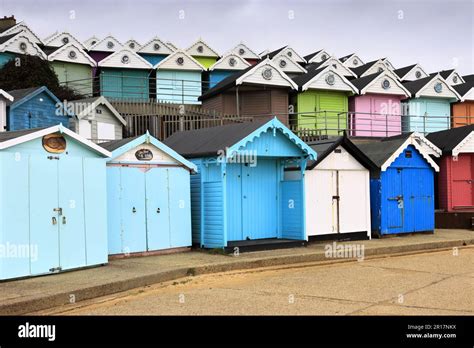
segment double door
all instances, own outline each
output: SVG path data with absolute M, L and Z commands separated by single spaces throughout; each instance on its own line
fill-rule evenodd
M 109 250 L 110 253 L 129 253 L 158 250 L 178 247 L 191 246 L 190 195 L 189 172 L 182 168 L 152 168 L 120 167 L 120 194 L 120 199 L 121 222 L 120 231 L 111 231 L 114 235 L 120 232 L 120 241 L 119 250 Z
M 422 169 L 402 168 L 389 168 L 386 172 L 385 188 L 386 192 L 386 208 L 384 216 L 386 220 L 386 233 L 404 233 L 433 230 L 434 226 L 434 189 L 433 176 L 431 170 L 427 168 Z
M 40 274 L 86 266 L 86 244 L 84 210 L 83 158 L 68 157 L 67 160 L 58 156 L 30 156 L 30 246 L 37 256 L 31 259 L 31 274 Z
M 366 172 L 362 170 L 318 170 L 316 174 L 318 186 L 316 189 L 316 203 L 314 212 L 306 212 L 306 214 L 315 214 L 315 226 L 309 226 L 308 235 L 315 235 L 356 232 L 363 232 L 368 230 L 368 209 L 367 178 Z

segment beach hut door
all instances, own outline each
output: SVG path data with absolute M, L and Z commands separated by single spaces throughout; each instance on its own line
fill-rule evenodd
M 403 228 L 404 223 L 403 219 L 404 215 L 404 201 L 402 181 L 402 168 L 390 168 L 386 171 L 387 177 L 387 207 L 388 229 L 391 230 Z M 393 233 L 397 233 L 395 230 Z
M 63 163 L 57 156 L 31 156 L 30 161 L 30 173 L 36 173 L 30 176 L 30 243 L 38 248 L 38 259 L 31 262 L 31 274 L 40 274 L 78 267 L 85 265 L 85 245 L 83 191 L 82 181 L 71 184 L 67 178 L 77 176 L 76 172 L 82 172 L 82 158 L 68 158 L 68 161 Z
M 456 208 L 463 208 L 470 207 L 474 206 L 473 197 L 473 165 L 471 155 L 462 155 L 458 157 L 457 161 L 453 161 L 453 166 L 452 170 L 453 176 L 453 206 Z

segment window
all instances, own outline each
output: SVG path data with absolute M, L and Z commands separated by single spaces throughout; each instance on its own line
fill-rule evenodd
M 407 150 L 406 152 L 405 150 L 405 158 L 412 158 L 412 152 L 411 150 Z
M 97 138 L 100 140 L 115 140 L 115 126 L 112 124 L 100 122 L 97 122 Z

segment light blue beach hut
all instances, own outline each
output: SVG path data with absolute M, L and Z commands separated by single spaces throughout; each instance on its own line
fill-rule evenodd
M 125 254 L 140 253 L 167 249 L 186 248 L 191 246 L 191 214 L 190 191 L 190 173 L 197 170 L 196 165 L 188 161 L 148 133 L 138 137 L 123 139 L 100 144 L 103 148 L 112 152 L 112 156 L 107 162 L 108 219 L 109 223 L 108 227 L 109 254 Z
M 47 274 L 73 269 L 107 263 L 106 167 L 103 158 L 111 156 L 109 152 L 73 132 L 61 125 L 51 127 L 0 133 L 0 279 L 5 279 Z
M 290 131 L 282 122 L 275 118 L 270 120 L 233 124 L 191 131 L 179 132 L 166 139 L 165 143 L 198 166 L 198 174 L 191 176 L 193 242 L 205 248 L 246 248 L 258 245 L 302 245 L 307 239 L 305 228 L 304 181 L 303 179 L 307 161 L 316 158 L 316 152 Z M 285 167 L 300 167 L 303 174 L 300 178 L 285 180 L 283 175 Z

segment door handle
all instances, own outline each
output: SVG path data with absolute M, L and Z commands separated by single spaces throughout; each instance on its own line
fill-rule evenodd
M 62 208 L 60 207 L 56 208 L 54 208 L 53 211 L 59 213 L 57 214 L 62 215 Z
M 56 217 L 52 217 L 52 225 L 56 225 L 57 224 L 57 220 Z
M 156 212 L 159 214 L 160 212 L 160 208 L 157 208 Z
M 67 222 L 66 218 L 64 215 L 62 218 L 62 224 L 66 224 Z
M 136 213 L 136 209 L 134 206 L 132 209 L 132 213 Z

